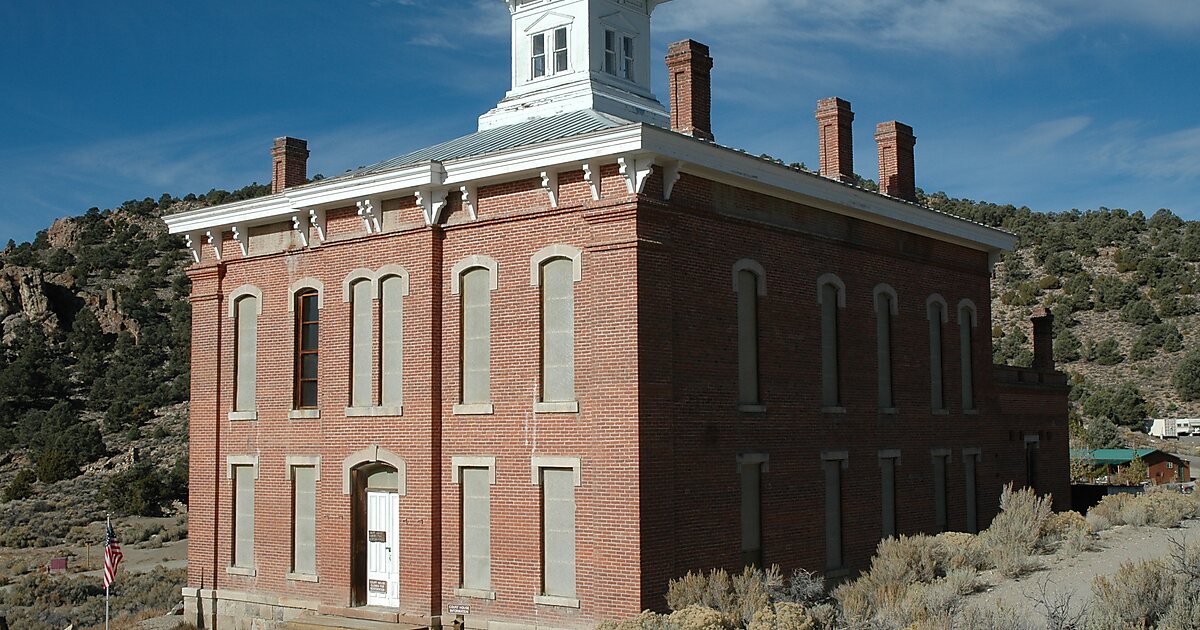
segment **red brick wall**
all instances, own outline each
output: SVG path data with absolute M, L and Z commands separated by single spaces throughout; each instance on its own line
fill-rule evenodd
M 411 199 L 387 206 L 395 231 L 367 237 L 352 208 L 327 212 L 328 242 L 307 250 L 243 258 L 229 236 L 223 243 L 224 263 L 206 262 L 193 270 L 192 491 L 189 585 L 310 598 L 334 607 L 350 604 L 350 500 L 342 491 L 342 460 L 371 444 L 398 453 L 407 463 L 407 495 L 401 499 L 401 609 L 415 614 L 439 614 L 451 603 L 469 603 L 473 614 L 556 627 L 581 627 L 663 606 L 667 581 L 690 569 L 737 568 L 740 553 L 737 454 L 750 451 L 770 454 L 762 498 L 765 561 L 790 567 L 824 568 L 822 448 L 849 450 L 844 486 L 845 557 L 850 567 L 864 567 L 879 537 L 878 449 L 903 449 L 897 477 L 900 532 L 932 530 L 931 448 L 953 448 L 949 477 L 950 527 L 965 528 L 962 448 L 982 448 L 978 487 L 981 525 L 989 520 L 1004 481 L 1024 482 L 1024 435 L 1039 434 L 1042 487 L 1066 498 L 1065 389 L 991 384 L 988 263 L 983 253 L 684 176 L 671 203 L 661 202 L 661 176 L 653 175 L 643 197 L 629 195 L 615 164 L 602 169 L 603 200 L 593 201 L 580 171 L 559 174 L 559 208 L 553 209 L 536 178 L 479 189 L 477 221 L 470 220 L 453 194 L 446 228 L 425 228 Z M 343 300 L 342 282 L 353 269 L 399 264 L 410 273 L 410 292 L 404 303 L 404 406 L 402 417 L 347 419 L 350 305 Z M 551 243 L 583 249 L 582 282 L 575 284 L 577 414 L 533 414 L 539 371 L 539 290 L 529 283 L 530 256 Z M 529 480 L 532 456 L 579 457 L 583 483 L 576 489 L 578 610 L 533 604 L 540 587 L 540 489 Z M 449 290 L 453 265 L 471 255 L 486 255 L 498 261 L 498 288 L 492 292 L 492 416 L 455 416 L 459 395 L 459 297 Z M 497 600 L 459 599 L 459 486 L 450 482 L 453 456 L 494 456 L 498 471 L 492 491 L 492 580 Z M 936 291 L 953 307 L 967 297 L 978 307 L 974 357 L 979 415 L 965 415 L 959 407 L 957 324 L 954 315 L 945 330 L 945 388 L 950 414 L 935 417 L 929 410 L 925 298 Z M 731 265 L 746 256 L 766 267 L 768 292 L 761 302 L 761 378 L 765 415 L 736 411 L 736 337 Z M 322 281 L 319 419 L 291 419 L 293 315 L 288 309 L 290 285 L 305 276 Z M 231 422 L 233 345 L 225 298 L 244 283 L 258 286 L 265 296 L 259 325 L 258 421 Z M 291 489 L 283 468 L 286 455 L 320 455 L 318 583 L 289 582 Z M 847 283 L 846 308 L 839 313 L 845 414 L 821 414 L 815 279 L 830 271 Z M 256 577 L 228 576 L 231 494 L 225 472 L 228 455 L 259 455 L 256 491 Z M 894 330 L 896 416 L 877 414 L 872 288 L 882 281 L 895 287 L 901 304 Z

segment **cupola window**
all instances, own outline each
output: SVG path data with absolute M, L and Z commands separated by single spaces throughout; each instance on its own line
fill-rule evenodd
M 550 75 L 566 72 L 569 67 L 567 27 L 560 27 L 547 32 L 539 33 L 532 36 L 531 49 L 531 76 L 536 79 Z
M 634 80 L 634 38 L 610 29 L 605 31 L 605 72 L 632 81 Z

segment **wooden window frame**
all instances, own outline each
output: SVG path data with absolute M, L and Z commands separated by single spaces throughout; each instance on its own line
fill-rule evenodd
M 305 288 L 296 292 L 294 297 L 295 305 L 294 375 L 293 383 L 294 391 L 293 409 L 317 409 L 319 401 L 319 390 L 317 399 L 310 405 L 303 404 L 303 384 L 307 382 L 319 383 L 319 328 L 320 322 L 319 291 L 313 288 Z M 304 326 L 313 324 L 317 325 L 317 349 L 307 350 L 303 349 Z M 303 358 L 308 355 L 313 355 L 317 357 L 318 365 L 317 375 L 310 378 L 302 378 L 302 368 Z M 313 320 L 304 320 L 304 301 L 307 297 L 317 301 L 317 318 Z

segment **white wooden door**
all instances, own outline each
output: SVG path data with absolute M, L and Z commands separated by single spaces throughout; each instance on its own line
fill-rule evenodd
M 367 605 L 399 608 L 399 555 L 398 522 L 399 494 L 393 492 L 367 491 Z

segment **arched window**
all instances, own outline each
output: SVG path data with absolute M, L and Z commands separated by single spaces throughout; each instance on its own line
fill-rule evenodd
M 231 297 L 232 314 L 235 320 L 234 406 L 232 412 L 242 414 L 253 414 L 256 410 L 257 321 L 261 308 L 262 299 L 261 291 L 248 285 L 235 291 Z
M 452 271 L 452 293 L 460 295 L 461 324 L 460 329 L 460 386 L 459 405 L 454 410 L 458 413 L 491 413 L 490 380 L 490 293 L 497 285 L 497 263 L 485 256 L 472 256 L 457 264 Z
M 761 405 L 759 347 L 759 298 L 766 293 L 765 271 L 761 265 L 753 260 L 743 259 L 734 264 L 733 271 L 733 285 L 737 295 L 738 391 L 738 406 L 749 407 Z
M 385 267 L 380 273 L 388 273 L 379 283 L 381 319 L 380 402 L 383 407 L 396 408 L 402 406 L 403 342 L 403 298 L 408 292 L 408 275 L 402 270 L 390 271 Z
M 582 251 L 567 245 L 551 245 L 534 254 L 530 263 L 530 286 L 540 287 L 541 297 L 541 330 L 540 395 L 535 407 L 541 412 L 573 412 L 578 410 L 575 388 L 574 336 L 574 283 L 582 279 Z
M 318 379 L 320 291 L 313 287 L 303 287 L 294 293 L 294 310 L 296 318 L 295 335 L 295 360 L 294 405 L 295 409 L 316 409 L 318 405 Z
M 962 405 L 964 410 L 974 410 L 976 406 L 974 394 L 973 343 L 973 329 L 977 324 L 976 310 L 972 300 L 964 299 L 958 303 L 958 318 L 960 349 L 960 361 L 962 396 Z
M 943 324 L 948 321 L 947 305 L 944 299 L 938 294 L 933 294 L 928 298 L 926 303 L 929 332 L 931 407 L 934 412 L 944 412 L 946 408 L 943 384 Z
M 351 331 L 351 407 L 368 407 L 373 405 L 372 387 L 373 383 L 373 291 L 371 279 L 360 279 L 351 284 L 351 307 L 352 312 Z
M 894 411 L 892 340 L 892 319 L 898 312 L 898 302 L 896 292 L 890 285 L 880 284 L 874 290 L 874 303 L 876 318 L 878 394 L 878 404 L 881 411 Z
M 822 384 L 822 408 L 827 409 L 836 409 L 841 407 L 839 360 L 840 347 L 838 310 L 845 307 L 845 284 L 834 274 L 825 274 L 818 279 L 818 302 L 821 308 L 821 362 Z

